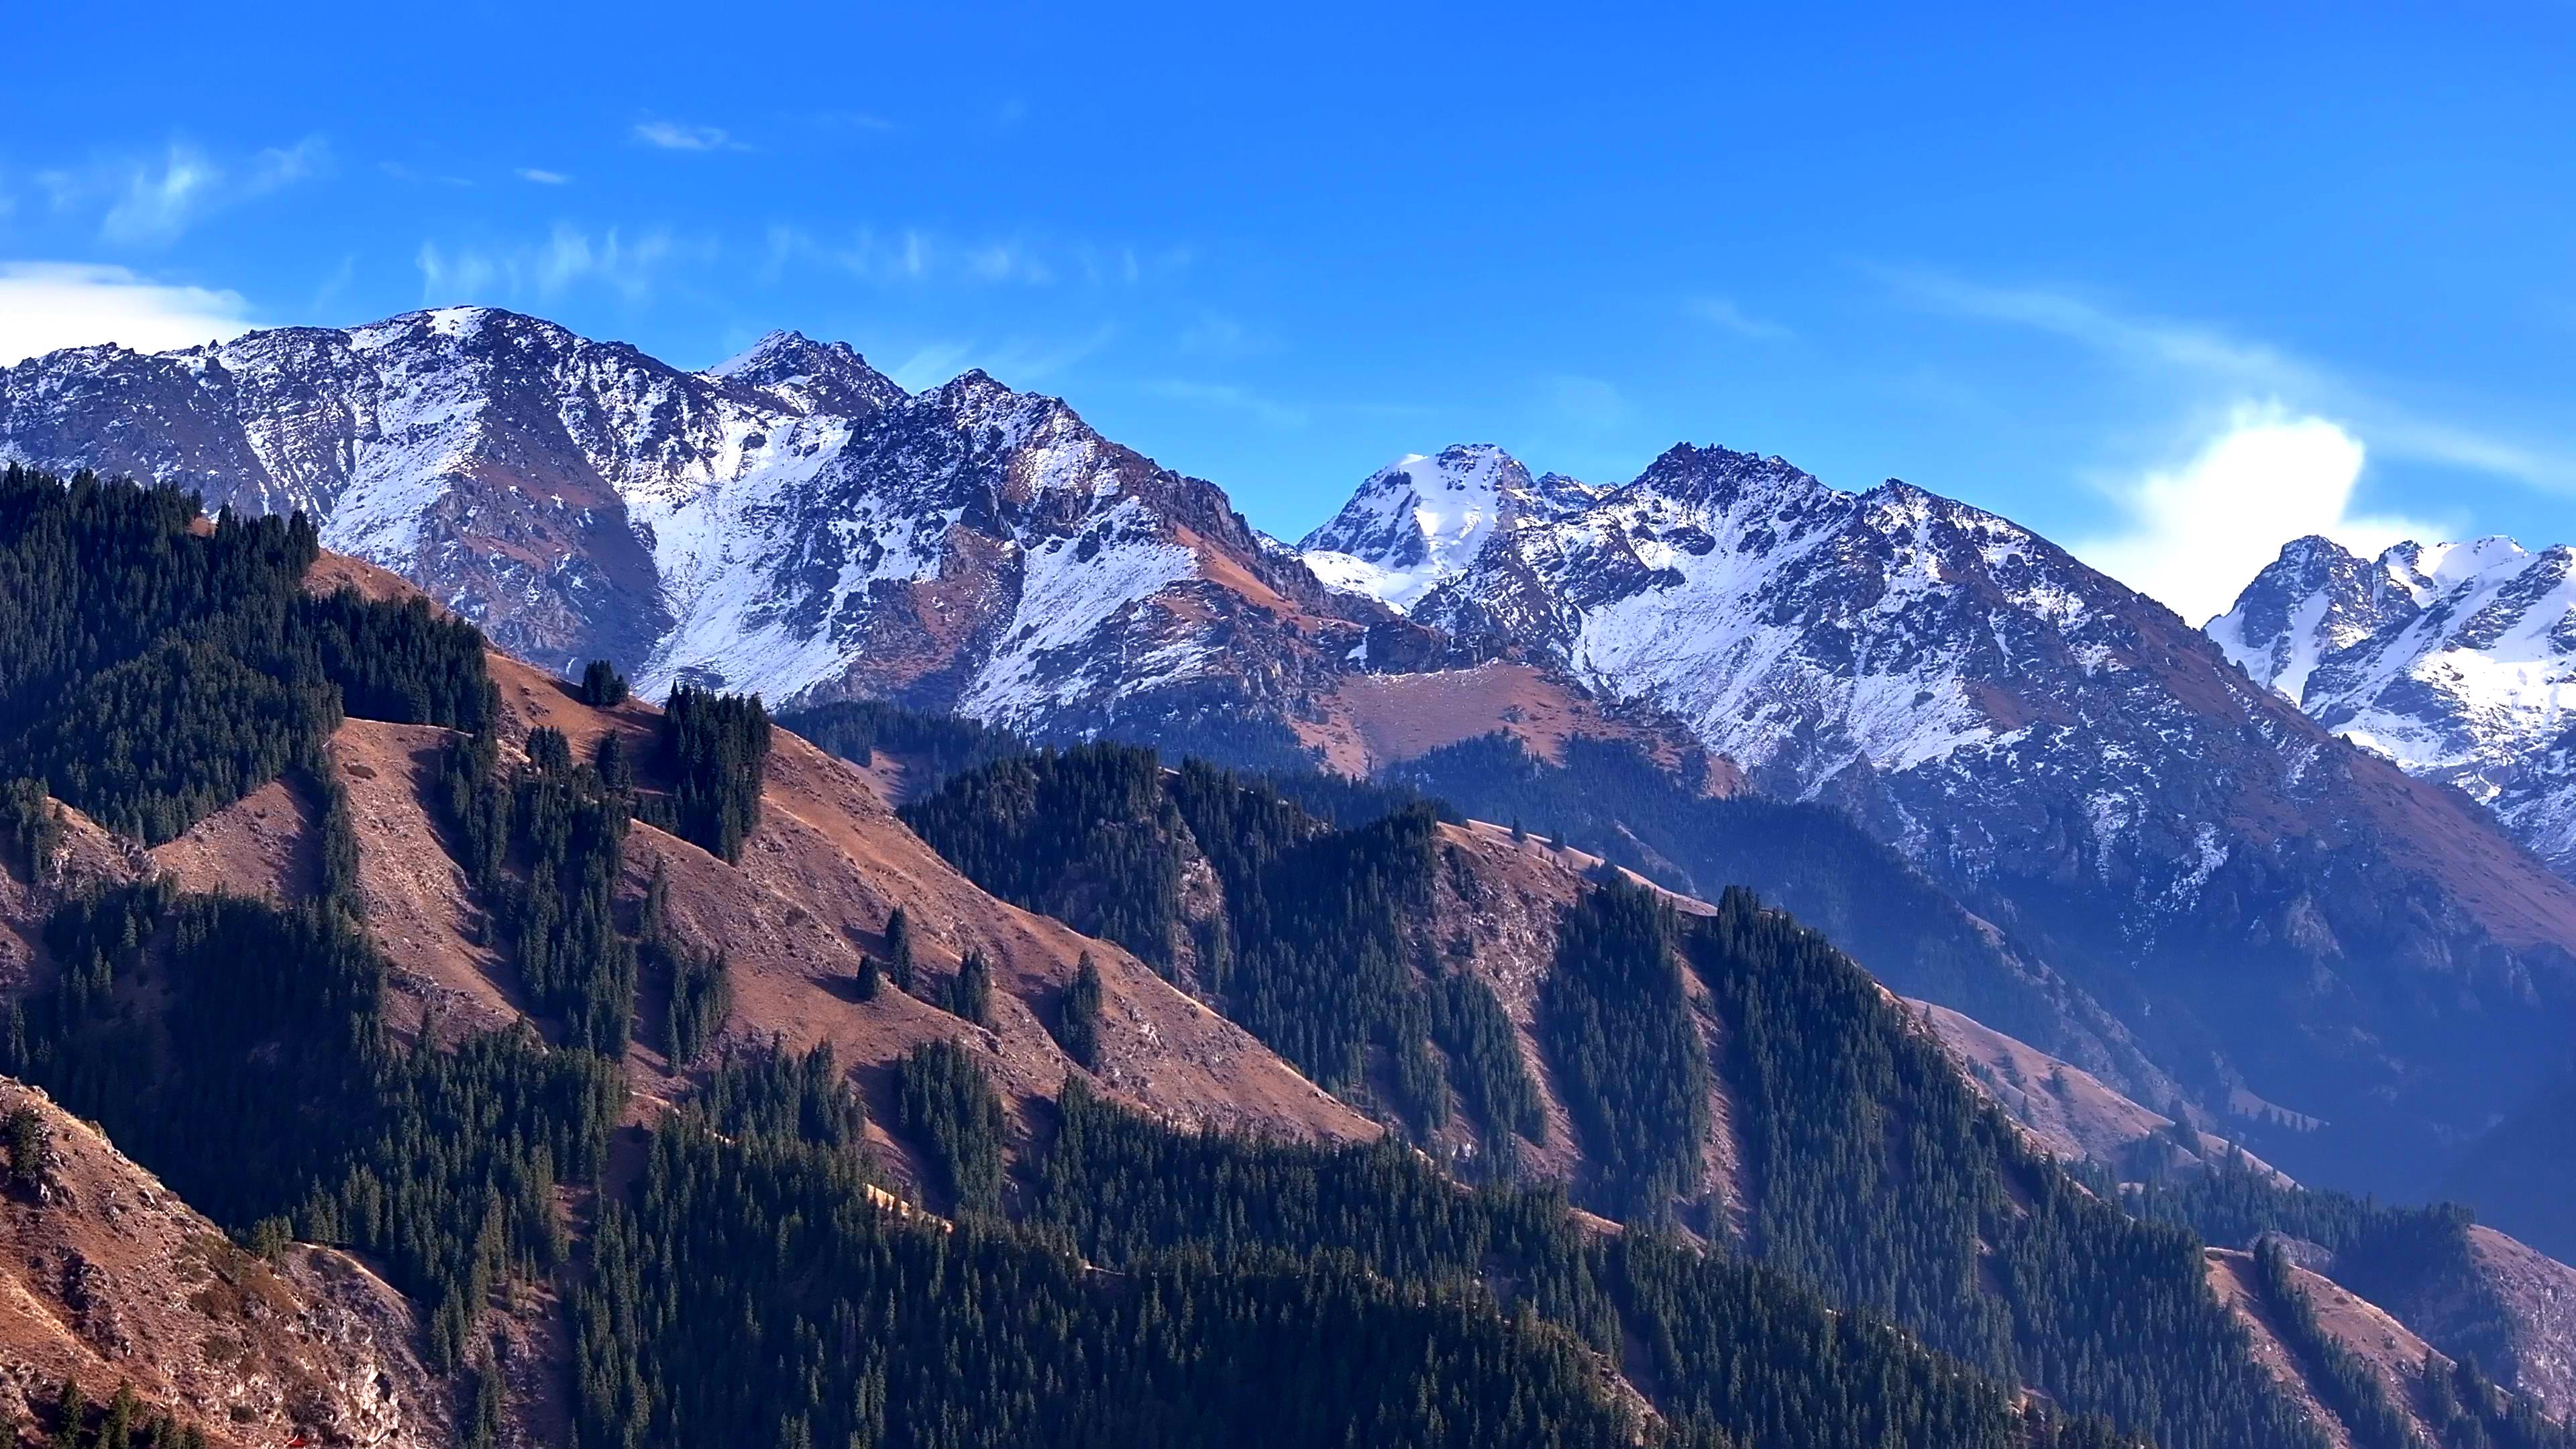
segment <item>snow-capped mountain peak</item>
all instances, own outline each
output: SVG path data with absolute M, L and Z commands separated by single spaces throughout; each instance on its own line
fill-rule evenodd
M 1435 456 L 1408 454 L 1368 477 L 1334 517 L 1308 535 L 1300 544 L 1306 563 L 1328 586 L 1372 597 L 1406 612 L 1437 586 L 1462 574 L 1492 537 L 1521 518 L 1556 518 L 1588 505 L 1605 492 L 1556 473 L 1535 479 L 1519 461 L 1493 443 L 1450 446 Z
M 2300 539 L 2264 570 L 2208 632 L 2248 674 L 2291 698 L 2318 722 L 2415 773 L 2449 782 L 2506 811 L 2507 822 L 2576 819 L 2576 781 L 2566 770 L 2563 736 L 2576 720 L 2576 554 L 2564 546 L 2531 552 L 2510 538 L 2489 537 L 2460 543 L 2399 543 L 2367 563 L 2323 539 Z M 2561 825 L 2546 839 L 2526 829 L 2522 835 L 2564 869 L 2576 866 L 2576 843 Z M 2564 790 L 2565 803 L 2541 798 Z
M 2240 595 L 2229 612 L 2208 622 L 2206 629 L 2228 658 L 2257 682 L 2298 703 L 2313 670 L 2324 656 L 2358 642 L 2393 620 L 2410 615 L 2436 585 L 2422 567 L 2438 561 L 2414 544 L 2400 544 L 2369 563 L 2328 538 L 2311 535 L 2290 542 Z
M 863 417 L 894 405 L 906 395 L 901 387 L 875 370 L 847 342 L 822 343 L 792 329 L 769 332 L 744 351 L 704 371 L 701 376 L 756 391 L 800 413 Z

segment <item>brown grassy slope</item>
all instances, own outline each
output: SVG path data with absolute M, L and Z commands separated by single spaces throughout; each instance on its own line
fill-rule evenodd
M 2129 1145 L 2155 1136 L 2170 1141 L 2173 1118 L 2139 1104 L 2087 1072 L 1947 1007 L 1907 998 L 1901 1003 L 1928 1027 L 1978 1090 L 2021 1126 L 2044 1151 L 2064 1160 L 2094 1159 L 2118 1164 Z M 2223 1138 L 2196 1130 L 2199 1161 L 2215 1161 L 2231 1149 Z M 2248 1160 L 2270 1172 L 2269 1165 L 2249 1156 Z
M 1459 961 L 1490 985 L 1515 1029 L 1521 1055 L 1541 1093 L 1547 1121 L 1547 1141 L 1520 1144 L 1523 1172 L 1542 1179 L 1579 1185 L 1588 1166 L 1554 1070 L 1538 1036 L 1544 982 L 1555 966 L 1563 917 L 1604 866 L 1599 857 L 1529 839 L 1515 842 L 1507 828 L 1480 821 L 1440 827 L 1440 860 L 1432 909 L 1419 925 L 1419 959 Z M 1735 1113 L 1722 1079 L 1712 1081 L 1713 1129 L 1702 1150 L 1706 1181 L 1716 1192 L 1731 1220 L 1744 1202 L 1742 1152 L 1733 1127 Z M 1474 1127 L 1457 1111 L 1438 1145 L 1457 1160 L 1474 1153 Z M 1693 973 L 1683 972 L 1685 989 L 1702 1007 L 1697 1023 L 1714 1061 L 1720 1029 L 1704 1005 L 1705 989 Z M 1706 903 L 1658 890 L 1681 911 L 1706 913 Z M 1460 940 L 1468 947 L 1465 956 L 1451 955 Z M 1630 884 L 1648 884 L 1623 870 Z
M 2388 1400 L 2404 1412 L 2414 1430 L 2426 1444 L 2438 1442 L 2420 1415 L 2422 1375 L 2427 1345 L 2389 1315 L 2315 1273 L 2294 1267 L 2293 1276 L 2317 1314 L 2321 1328 L 2372 1370 Z M 2240 1251 L 2212 1249 L 2205 1256 L 2210 1283 L 2220 1302 L 2248 1329 L 2256 1361 L 2280 1384 L 2286 1397 L 2319 1426 L 2335 1449 L 2346 1449 L 2354 1443 L 2351 1431 L 2329 1410 L 2312 1370 L 2288 1347 L 2257 1289 L 2251 1256 Z
M 1313 716 L 1293 722 L 1301 743 L 1323 751 L 1326 767 L 1358 778 L 1460 741 L 1497 731 L 1510 733 L 1540 758 L 1561 763 L 1569 738 L 1592 738 L 1631 744 L 1663 765 L 1675 765 L 1696 742 L 1673 722 L 1648 712 L 1627 713 L 1608 708 L 1559 674 L 1524 663 L 1492 661 L 1475 666 L 1418 673 L 1353 674 L 1343 677 L 1331 693 L 1316 699 Z M 1698 787 L 1713 795 L 1733 794 L 1744 788 L 1740 772 L 1728 761 L 1712 758 Z
M 1087 952 L 1104 981 L 1102 1052 L 1095 1079 L 1113 1095 L 1186 1125 L 1213 1123 L 1308 1139 L 1374 1136 L 1375 1126 L 1316 1087 L 1240 1029 L 1178 991 L 1125 951 L 990 897 L 935 854 L 875 795 L 863 773 L 783 730 L 773 731 L 761 822 L 732 866 L 651 827 L 637 825 L 627 842 L 627 892 L 639 900 L 657 867 L 668 870 L 671 921 L 680 938 L 728 952 L 736 999 L 729 1035 L 802 1047 L 828 1042 L 854 1068 L 880 1121 L 892 1116 L 887 1070 L 908 1048 L 940 1036 L 960 1038 L 980 1051 L 1024 1130 L 1034 1101 L 1054 1096 L 1075 1066 L 1044 1027 Z M 995 970 L 994 1029 L 984 1030 L 890 989 L 864 1004 L 852 988 L 863 952 L 883 956 L 885 921 L 900 906 L 913 924 L 926 983 L 945 979 L 968 949 L 983 951 Z M 501 655 L 490 661 L 502 694 L 504 739 L 516 741 L 538 726 L 562 729 L 583 756 L 611 729 L 649 759 L 658 711 L 637 701 L 603 711 L 583 705 L 564 682 Z M 678 1086 L 658 1049 L 658 1002 L 648 1000 L 644 1033 L 628 1059 L 640 1090 L 665 1094 Z
M 266 1446 L 303 1434 L 315 1443 L 361 1444 L 397 1449 L 450 1443 L 450 1406 L 410 1348 L 417 1338 L 407 1303 L 353 1258 L 327 1249 L 293 1246 L 274 1267 L 244 1252 L 86 1125 L 59 1110 L 41 1091 L 0 1077 L 0 1117 L 26 1106 L 39 1113 L 47 1141 L 45 1187 L 0 1190 L 0 1414 L 30 1423 L 29 1397 L 50 1410 L 62 1380 L 72 1376 L 94 1403 L 129 1381 L 145 1403 L 197 1424 L 216 1443 Z

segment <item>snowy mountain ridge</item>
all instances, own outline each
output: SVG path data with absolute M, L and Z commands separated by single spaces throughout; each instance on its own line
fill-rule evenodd
M 1833 805 L 2109 1007 L 2201 1101 L 2343 1121 L 2375 1152 L 2365 1119 L 2415 1074 L 2459 1065 L 2449 1043 L 2475 1040 L 2475 1085 L 2407 1129 L 2454 1134 L 2512 1104 L 2576 1018 L 2576 891 L 2511 844 L 2475 806 L 2339 741 L 2181 620 L 2006 519 L 1897 481 L 1846 493 L 1776 458 L 1683 444 L 1616 488 L 1537 475 L 1489 444 L 1454 448 L 1372 473 L 1334 518 L 1294 548 L 1254 531 L 1213 483 L 1180 475 L 1100 435 L 1059 399 L 1015 391 L 979 371 L 909 394 L 848 348 L 779 332 L 701 373 L 505 311 L 450 307 L 350 329 L 286 329 L 161 355 L 78 348 L 0 371 L 0 454 L 43 467 L 169 479 L 243 509 L 308 509 L 333 545 L 401 572 L 481 625 L 500 647 L 563 669 L 609 656 L 653 695 L 683 682 L 762 693 L 774 705 L 872 698 L 1008 724 L 1053 741 L 1111 735 L 1263 769 L 1328 763 L 1356 773 L 1502 729 L 1554 760 L 1582 733 L 1668 760 L 1722 754 L 1765 794 Z M 2369 609 L 2430 611 L 2478 551 L 2411 554 L 2380 574 L 2318 554 L 2337 597 L 2278 601 L 2282 619 L 2341 608 L 2339 628 L 2379 631 Z M 2345 653 L 2300 655 L 2313 693 Z M 2249 612 L 2237 652 L 2273 657 Z
M 2511 539 L 2492 537 L 2461 543 L 2400 543 L 2368 562 L 2322 537 L 2296 540 L 2249 584 L 2229 613 L 2209 623 L 2209 635 L 2255 681 L 2275 689 L 2328 729 L 2393 760 L 2410 773 L 2457 786 L 2496 810 L 2507 826 L 2565 873 L 2576 869 L 2576 780 L 2569 780 L 2562 741 L 2576 719 L 2576 551 L 2564 546 L 2529 551 Z
M 1180 478 L 1101 438 L 1059 400 L 1015 392 L 979 372 L 912 396 L 847 346 L 780 331 L 705 372 L 680 372 L 624 344 L 595 342 L 548 322 L 495 309 L 459 307 L 412 313 L 356 328 L 256 331 L 227 343 L 148 356 L 107 346 L 58 353 L 0 372 L 0 456 L 64 472 L 83 466 L 199 487 L 211 505 L 311 513 L 329 546 L 405 574 L 478 623 L 505 649 L 567 669 L 594 655 L 619 660 L 655 695 L 684 680 L 761 692 L 775 702 L 889 693 L 1028 729 L 1108 719 L 1161 689 L 1270 687 L 1321 666 L 1227 652 L 1247 626 L 1287 653 L 1349 652 L 1378 610 L 1338 605 L 1291 562 L 1265 551 L 1212 485 Z M 1201 587 L 1210 569 L 1255 588 L 1298 626 L 1246 619 L 1239 589 Z

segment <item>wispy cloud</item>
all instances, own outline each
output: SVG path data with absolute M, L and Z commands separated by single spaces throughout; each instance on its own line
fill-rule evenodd
M 665 273 L 675 264 L 712 262 L 717 251 L 714 242 L 686 239 L 661 226 L 632 233 L 614 226 L 597 233 L 566 223 L 557 223 L 543 242 L 500 248 L 474 245 L 447 247 L 425 240 L 416 254 L 424 304 L 513 301 L 529 297 L 548 302 L 582 285 L 604 286 L 633 303 L 649 299 Z
M 975 341 L 944 340 L 923 344 L 887 371 L 889 376 L 907 390 L 918 391 L 944 383 L 968 370 L 979 369 L 1013 387 L 1026 387 L 1045 382 L 1105 347 L 1117 335 L 1114 328 L 1106 324 L 1078 337 L 1050 339 L 1015 337 L 990 345 Z
M 328 144 L 318 136 L 228 159 L 214 156 L 189 141 L 175 141 L 149 156 L 105 157 L 77 167 L 52 169 L 36 174 L 58 212 L 99 211 L 99 238 L 113 245 L 135 247 L 167 246 L 208 215 L 235 204 L 275 192 L 326 172 L 331 160 Z
M 513 174 L 520 180 L 534 184 L 550 186 L 561 186 L 570 183 L 571 177 L 564 173 L 540 168 L 523 167 L 514 169 Z
M 1145 382 L 1142 387 L 1150 394 L 1203 407 L 1244 414 L 1276 429 L 1304 428 L 1310 420 L 1310 411 L 1305 407 L 1271 399 L 1234 384 L 1178 379 L 1162 379 Z
M 860 132 L 889 132 L 898 129 L 896 122 L 871 113 L 847 110 L 834 110 L 815 113 L 807 119 L 814 126 L 829 131 Z
M 140 351 L 165 350 L 238 335 L 250 325 L 250 307 L 240 295 L 230 291 L 154 282 L 123 267 L 51 262 L 0 262 L 0 367 L 65 347 L 112 343 Z
M 1732 299 L 1715 296 L 1689 298 L 1684 309 L 1691 315 L 1741 337 L 1763 341 L 1787 340 L 1795 335 L 1787 326 L 1748 315 Z
M 751 148 L 720 127 L 683 124 L 665 120 L 651 120 L 636 123 L 631 130 L 637 140 L 660 149 L 690 152 L 743 151 Z
M 2193 383 L 2213 402 L 2242 406 L 2271 403 L 2337 418 L 2381 454 L 2489 474 L 2553 492 L 2576 492 L 2576 451 L 2496 436 L 2481 428 L 2425 415 L 2374 386 L 2275 345 L 2244 339 L 2212 324 L 2135 314 L 2071 289 L 1992 286 L 1921 268 L 1873 268 L 1901 299 L 1928 310 L 2056 335 L 2117 362 Z
M 1633 414 L 1633 409 L 1619 389 L 1609 381 L 1581 376 L 1561 375 L 1547 380 L 1547 394 L 1554 410 L 1568 420 L 1582 427 L 1595 430 L 1606 430 L 1627 421 Z
M 2333 422 L 2267 404 L 2236 407 L 2210 439 L 2175 465 L 2150 469 L 2110 487 L 2124 517 L 2121 528 L 2074 544 L 2075 554 L 2198 624 L 2228 609 L 2236 595 L 2288 539 L 2320 534 L 2368 555 L 2403 539 L 2439 537 L 2445 529 L 2425 520 L 2355 514 L 2352 504 L 2367 454 L 2363 442 Z
M 1055 245 L 1021 236 L 962 241 L 918 228 L 880 229 L 868 226 L 837 235 L 820 235 L 799 226 L 781 224 L 770 227 L 762 277 L 774 282 L 792 266 L 822 264 L 871 283 L 885 285 L 944 283 L 1041 287 L 1069 281 L 1100 287 L 1133 285 L 1165 277 L 1188 265 L 1191 253 L 1178 247 L 1148 253 L 1131 246 Z
M 1255 333 L 1236 318 L 1210 310 L 1202 310 L 1194 321 L 1182 330 L 1177 339 L 1178 350 L 1188 355 L 1231 359 L 1250 356 L 1271 350 L 1271 340 Z
M 387 160 L 378 162 L 378 171 L 392 180 L 409 185 L 437 186 L 458 189 L 470 188 L 475 184 L 472 179 L 457 174 L 425 171 L 400 161 Z

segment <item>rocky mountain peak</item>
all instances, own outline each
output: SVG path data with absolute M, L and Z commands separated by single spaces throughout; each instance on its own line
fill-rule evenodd
M 2332 540 L 2314 534 L 2289 542 L 2242 592 L 2230 610 L 2205 626 L 2224 654 L 2256 681 L 2296 703 L 2317 663 L 2326 655 L 2359 641 L 2391 621 L 2413 613 L 2416 603 L 2410 564 L 2418 546 L 2404 543 L 2385 552 L 2376 564 L 2368 563 Z
M 2366 563 L 2326 539 L 2296 540 L 2249 585 L 2232 610 L 2207 626 L 2212 639 L 2252 677 L 2293 699 L 2320 724 L 2422 776 L 2454 784 L 2493 807 L 2509 829 L 2566 874 L 2576 869 L 2576 779 L 2568 772 L 2565 737 L 2576 717 L 2562 702 L 2576 682 L 2576 552 L 2562 546 L 2533 551 L 2508 538 L 2494 536 L 2459 543 L 2399 543 Z
M 1409 611 L 1435 588 L 1465 572 L 1491 539 L 1526 519 L 1555 520 L 1594 503 L 1604 491 L 1557 473 L 1534 479 L 1525 466 L 1496 444 L 1453 445 L 1432 456 L 1407 454 L 1368 477 L 1335 516 L 1306 536 L 1300 546 L 1307 564 L 1328 586 L 1377 599 L 1400 611 Z
M 894 405 L 908 396 L 901 387 L 873 368 L 857 350 L 845 342 L 822 343 L 794 330 L 774 330 L 756 341 L 750 348 L 706 370 L 702 375 L 756 391 L 788 409 L 801 414 L 829 414 L 846 417 L 867 417 Z

